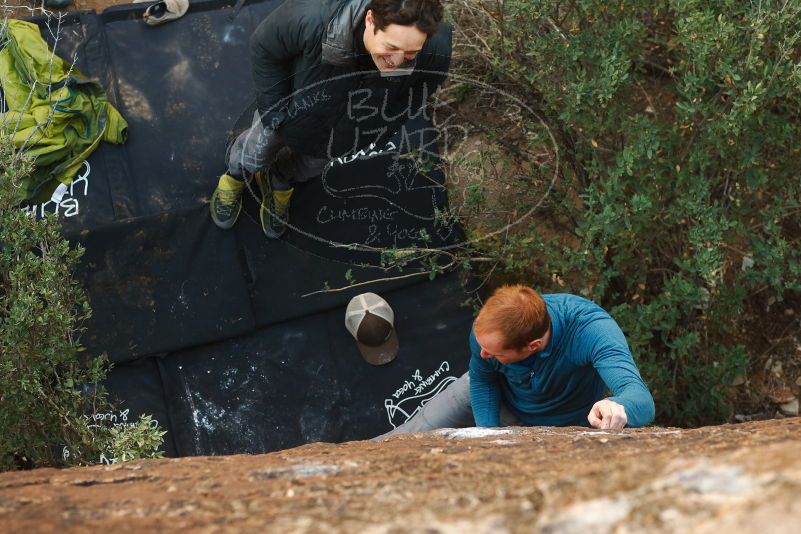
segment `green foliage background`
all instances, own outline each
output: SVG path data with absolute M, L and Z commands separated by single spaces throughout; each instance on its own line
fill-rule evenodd
M 730 418 L 736 406 L 731 383 L 738 377 L 758 375 L 764 362 L 765 339 L 760 335 L 768 326 L 790 333 L 798 332 L 798 317 L 781 313 L 801 303 L 801 1 L 686 0 L 568 1 L 539 0 L 449 1 L 448 11 L 457 28 L 455 71 L 490 82 L 516 95 L 539 113 L 558 142 L 561 178 L 530 226 L 501 239 L 480 243 L 478 252 L 501 262 L 495 280 L 515 280 L 536 285 L 544 291 L 580 292 L 608 309 L 621 325 L 656 400 L 659 422 L 686 425 L 722 422 Z M 528 127 L 532 147 L 544 137 L 533 122 Z M 544 182 L 553 168 L 533 169 L 533 176 Z
M 90 464 L 99 462 L 101 454 L 124 461 L 135 458 L 159 456 L 163 433 L 147 416 L 130 425 L 98 424 L 87 416 L 114 410 L 101 385 L 109 367 L 105 358 L 83 355 L 77 339 L 81 324 L 89 315 L 90 310 L 83 292 L 73 278 L 82 251 L 73 247 L 60 235 L 58 221 L 53 215 L 37 220 L 20 209 L 14 200 L 19 182 L 32 168 L 32 162 L 15 150 L 0 131 L 0 471 L 14 468 Z

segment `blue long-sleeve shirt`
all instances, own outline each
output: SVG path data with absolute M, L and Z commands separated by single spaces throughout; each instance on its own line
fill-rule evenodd
M 469 339 L 472 354 L 469 365 L 471 403 L 476 425 L 482 427 L 498 426 L 501 398 L 519 420 L 529 425 L 546 426 L 589 426 L 587 417 L 594 403 L 603 398 L 606 389 L 611 390 L 613 396 L 608 398 L 625 408 L 628 427 L 640 427 L 652 421 L 655 413 L 653 398 L 640 375 L 622 331 L 612 317 L 600 307 L 589 300 L 570 294 L 543 295 L 551 320 L 552 336 L 546 348 L 517 363 L 505 365 L 492 358 L 484 360 L 480 356 L 481 349 L 472 330 Z

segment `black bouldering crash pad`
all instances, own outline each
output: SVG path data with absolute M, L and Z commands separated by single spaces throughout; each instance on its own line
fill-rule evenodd
M 292 227 L 283 240 L 266 240 L 260 229 L 257 200 L 249 192 L 239 222 L 231 232 L 217 229 L 208 216 L 208 201 L 224 166 L 225 149 L 254 102 L 246 40 L 258 24 L 280 1 L 250 0 L 232 22 L 232 1 L 197 0 L 183 19 L 155 28 L 142 24 L 142 5 L 117 6 L 102 13 L 70 13 L 60 20 L 37 20 L 49 41 L 60 23 L 57 52 L 64 57 L 76 56 L 81 71 L 100 80 L 129 124 L 129 141 L 123 146 L 103 145 L 91 156 L 71 187 L 62 187 L 50 202 L 26 209 L 59 213 L 66 236 L 87 248 L 79 275 L 94 311 L 82 341 L 90 353 L 106 353 L 116 365 L 106 384 L 130 418 L 150 412 L 169 433 L 165 447 L 169 455 L 220 454 L 269 451 L 313 441 L 338 441 L 371 437 L 395 427 L 466 369 L 472 310 L 463 306 L 464 295 L 457 274 L 397 278 L 381 264 L 382 250 L 420 245 L 445 246 L 462 240 L 460 229 L 437 219 L 448 207 L 443 175 L 436 170 L 420 171 L 407 153 L 421 149 L 436 152 L 436 132 L 426 114 L 417 114 L 388 142 L 334 161 L 321 176 L 297 187 L 293 196 Z M 401 349 L 396 361 L 378 368 L 365 363 L 344 326 L 344 308 L 350 298 L 363 291 L 378 292 L 393 305 Z M 348 284 L 387 278 L 380 283 L 352 287 Z

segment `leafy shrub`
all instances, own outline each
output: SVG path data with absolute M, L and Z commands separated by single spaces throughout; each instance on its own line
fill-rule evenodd
M 158 456 L 164 432 L 150 424 L 149 418 L 141 419 L 138 424 L 116 428 L 112 425 L 90 424 L 90 415 L 112 410 L 106 394 L 100 385 L 109 367 L 105 358 L 84 355 L 77 341 L 81 322 L 89 316 L 90 310 L 82 290 L 72 278 L 83 251 L 72 247 L 59 233 L 59 224 L 53 215 L 38 221 L 13 205 L 14 187 L 33 168 L 30 159 L 17 153 L 4 136 L 0 135 L 0 470 L 29 466 L 92 464 L 98 462 L 101 454 L 123 459 Z
M 537 285 L 544 291 L 566 291 L 583 294 L 607 308 L 626 331 L 633 352 L 656 399 L 658 422 L 686 425 L 725 421 L 735 408 L 732 381 L 743 374 L 757 378 L 762 369 L 767 332 L 798 331 L 798 319 L 791 313 L 801 291 L 801 6 L 796 2 L 743 2 L 735 0 L 651 0 L 554 2 L 549 0 L 450 1 L 449 11 L 457 26 L 455 69 L 514 93 L 539 113 L 557 141 L 560 178 L 528 228 L 477 244 L 479 254 L 496 258 L 496 280 L 513 279 Z M 529 149 L 545 138 L 537 125 L 522 125 L 530 131 Z M 531 196 L 519 195 L 514 201 L 520 206 L 532 202 Z

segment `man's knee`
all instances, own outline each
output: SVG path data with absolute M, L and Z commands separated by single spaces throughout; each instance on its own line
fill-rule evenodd
M 469 373 L 467 371 L 446 389 L 451 390 L 451 394 L 460 401 L 464 403 L 470 404 L 470 390 Z

